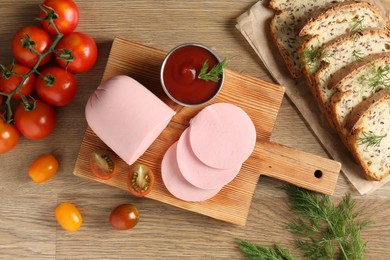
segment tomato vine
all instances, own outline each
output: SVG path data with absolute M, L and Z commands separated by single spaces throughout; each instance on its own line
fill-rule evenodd
M 58 15 L 56 15 L 54 10 L 44 5 L 40 5 L 40 7 L 48 16 L 42 19 L 48 19 L 50 25 L 48 26 L 52 26 L 56 32 L 55 38 L 48 50 L 43 53 L 41 53 L 34 48 L 35 43 L 31 39 L 27 33 L 24 39 L 23 37 L 21 40 L 23 44 L 23 48 L 26 48 L 38 55 L 38 59 L 36 63 L 27 74 L 23 75 L 18 75 L 22 77 L 21 81 L 15 89 L 9 93 L 0 92 L 0 95 L 4 96 L 5 98 L 4 104 L 6 105 L 6 116 L 3 115 L 5 122 L 9 124 L 12 122 L 13 110 L 12 112 L 11 102 L 12 96 L 18 93 L 21 97 L 22 101 L 24 104 L 26 110 L 30 110 L 34 109 L 34 105 L 32 105 L 28 102 L 28 98 L 21 93 L 21 88 L 26 80 L 31 74 L 35 73 L 39 76 L 44 77 L 39 73 L 38 68 L 45 57 L 55 52 L 55 48 L 59 42 L 64 36 L 58 29 L 53 20 L 58 18 Z M 6 71 L 4 65 L 1 65 L 3 71 L 9 75 L 14 75 L 13 71 Z

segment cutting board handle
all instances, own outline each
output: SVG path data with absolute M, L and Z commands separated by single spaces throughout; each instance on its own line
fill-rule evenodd
M 270 142 L 264 142 L 258 141 L 250 159 L 250 165 L 255 165 L 260 174 L 282 180 L 294 185 L 314 191 L 330 195 L 334 192 L 341 167 L 341 163 L 328 159 L 278 144 Z

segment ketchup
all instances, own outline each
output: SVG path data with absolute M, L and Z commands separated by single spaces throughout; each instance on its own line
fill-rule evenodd
M 218 59 L 208 50 L 199 46 L 193 45 L 186 45 L 173 51 L 167 59 L 163 71 L 163 79 L 166 89 L 173 98 L 180 102 L 191 105 L 201 104 L 209 100 L 217 94 L 221 84 L 221 79 L 217 82 L 203 80 L 198 78 L 199 73 L 206 59 L 209 67 L 208 71 L 213 67 L 219 63 Z

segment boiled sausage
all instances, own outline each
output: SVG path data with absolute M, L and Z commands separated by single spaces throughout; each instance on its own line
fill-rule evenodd
M 102 83 L 90 97 L 87 103 L 85 112 L 88 124 L 98 137 L 120 157 L 129 164 L 133 164 L 147 149 L 155 140 L 167 125 L 170 121 L 175 112 L 145 87 L 130 77 L 121 75 L 122 76 L 116 76 Z

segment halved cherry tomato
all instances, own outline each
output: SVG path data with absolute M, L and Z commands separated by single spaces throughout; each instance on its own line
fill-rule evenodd
M 14 118 L 15 124 L 18 130 L 26 137 L 34 140 L 43 138 L 47 136 L 52 133 L 55 127 L 56 123 L 56 114 L 54 109 L 49 105 L 40 100 L 30 101 L 30 106 L 35 102 L 35 107 L 30 110 L 26 110 L 22 101 L 17 107 L 14 114 Z
M 73 33 L 66 35 L 58 44 L 55 48 L 56 52 L 56 58 L 57 62 L 61 67 L 66 69 L 71 72 L 76 73 L 84 72 L 90 69 L 95 63 L 97 59 L 97 47 L 95 41 L 90 37 L 86 34 L 78 32 L 73 32 Z
M 77 86 L 76 79 L 73 74 L 61 68 L 55 67 L 48 67 L 41 72 L 41 74 L 45 78 L 38 77 L 36 81 L 36 91 L 39 97 L 44 101 L 51 105 L 56 106 L 63 106 L 71 102 L 76 94 Z
M 74 231 L 78 230 L 82 223 L 82 217 L 77 207 L 72 204 L 68 202 L 62 202 L 55 210 L 55 216 L 58 223 L 66 230 L 70 232 L 74 232 Z
M 2 71 L 0 79 L 0 91 L 5 93 L 9 93 L 13 91 L 18 87 L 22 80 L 23 76 L 30 72 L 30 68 L 26 66 L 18 64 L 15 64 L 7 66 L 8 71 Z M 20 90 L 23 95 L 27 97 L 31 95 L 34 90 L 35 79 L 35 75 L 33 72 L 24 82 Z M 21 97 L 19 93 L 15 93 L 12 97 L 12 99 L 20 99 Z
M 58 169 L 58 162 L 56 158 L 51 154 L 46 154 L 39 157 L 30 165 L 28 173 L 32 180 L 37 183 L 41 183 L 45 182 L 51 178 L 55 175 Z
M 154 181 L 155 181 L 154 175 L 151 169 L 147 166 L 140 164 L 135 164 L 131 169 L 128 175 L 128 179 L 127 182 L 129 191 L 134 195 L 140 197 L 145 196 L 150 193 L 154 185 Z
M 12 52 L 15 58 L 18 62 L 31 68 L 35 66 L 38 60 L 38 54 L 28 48 L 26 48 L 26 44 L 30 44 L 32 48 L 42 54 L 47 51 L 50 47 L 52 43 L 51 37 L 46 31 L 41 28 L 37 26 L 32 25 L 30 26 L 23 27 L 16 32 L 13 38 L 12 43 Z M 44 64 L 51 58 L 51 52 L 48 56 L 47 54 L 44 59 L 40 62 L 39 66 Z
M 53 35 L 56 35 L 57 33 L 53 26 L 49 24 L 49 19 L 42 19 L 49 16 L 56 19 L 52 19 L 59 32 L 65 35 L 70 33 L 74 31 L 78 24 L 79 20 L 79 11 L 76 4 L 71 0 L 45 0 L 42 5 L 42 7 L 39 13 L 39 17 L 41 18 L 41 24 L 44 29 Z
M 117 169 L 117 165 L 116 160 L 111 152 L 104 150 L 96 150 L 91 153 L 90 158 L 90 165 L 92 173 L 97 177 L 101 179 L 106 180 L 110 179 L 114 176 L 116 175 Z
M 12 125 L 7 123 L 1 118 L 0 119 L 0 154 L 6 153 L 15 147 L 19 140 L 20 135 L 18 131 L 15 126 Z
M 109 219 L 109 221 L 113 228 L 117 229 L 118 230 L 126 230 L 134 227 L 139 221 L 139 213 L 137 209 L 134 205 L 130 204 L 122 204 L 115 208 L 111 213 Z

